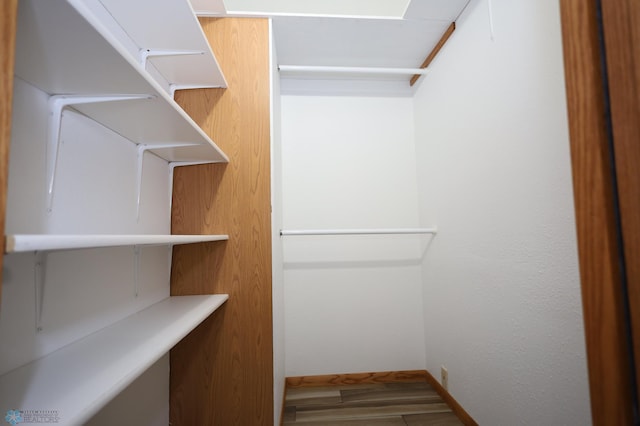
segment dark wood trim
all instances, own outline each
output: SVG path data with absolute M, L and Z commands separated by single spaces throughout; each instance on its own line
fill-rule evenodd
M 640 165 L 640 2 L 631 0 L 602 1 L 609 93 L 617 185 L 625 262 L 625 280 L 628 293 L 628 301 L 636 301 L 628 305 L 631 327 L 633 352 L 636 359 L 640 356 Z M 640 369 L 635 367 L 636 385 L 640 382 Z
M 370 372 L 356 373 L 308 376 L 286 377 L 286 386 L 292 388 L 307 387 L 344 385 L 363 384 L 396 383 L 403 383 L 420 382 L 426 380 L 426 371 L 422 370 L 411 370 L 407 371 Z
M 4 241 L 6 202 L 9 156 L 13 94 L 13 84 L 17 19 L 17 0 L 3 0 L 0 10 L 0 52 L 3 52 L 0 56 L 0 163 L 0 231 Z M 0 256 L 0 272 L 2 269 L 2 256 Z M 0 301 L 2 280 L 0 276 Z
M 452 410 L 460 420 L 465 426 L 478 426 L 478 424 L 464 409 L 442 385 L 427 371 L 425 371 L 426 375 L 426 380 L 436 391 L 440 396 L 452 409 Z
M 448 40 L 452 34 L 455 30 L 456 26 L 455 22 L 452 22 L 446 30 L 434 48 L 427 57 L 423 63 L 419 68 L 427 68 Z M 422 75 L 414 75 L 409 82 L 412 87 Z
M 621 280 L 615 221 L 613 177 L 609 155 L 605 109 L 605 97 L 599 47 L 596 0 L 561 0 L 561 14 L 573 181 L 584 320 L 593 425 L 632 425 L 630 374 L 627 342 L 625 334 Z

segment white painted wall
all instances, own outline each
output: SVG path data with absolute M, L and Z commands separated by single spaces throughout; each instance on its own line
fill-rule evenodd
M 45 169 L 47 118 L 47 94 L 16 77 L 14 85 L 14 99 L 7 207 L 6 233 L 78 234 L 170 234 L 170 182 L 167 162 L 151 154 L 146 155 L 143 176 L 140 219 L 136 221 L 136 145 L 101 125 L 70 109 L 63 112 L 57 174 L 52 211 L 47 214 L 45 198 Z M 34 277 L 35 253 L 10 254 L 4 257 L 0 322 L 0 341 L 7 342 L 0 351 L 0 375 L 48 354 L 169 296 L 170 248 L 166 246 L 141 247 L 137 273 L 133 246 L 49 252 L 46 258 L 46 277 L 42 300 L 42 331 L 36 331 L 36 313 Z M 145 377 L 119 398 L 121 402 L 105 407 L 100 414 L 103 419 L 115 418 L 122 413 L 123 402 L 129 401 L 129 410 L 134 418 L 155 419 L 140 424 L 168 424 L 168 363 L 166 359 L 146 373 Z M 57 409 L 58 407 L 14 407 L 18 409 Z M 137 402 L 141 387 L 146 390 L 144 398 Z M 138 296 L 134 295 L 136 274 L 138 278 Z
M 129 385 L 101 410 L 93 416 L 84 426 L 111 426 L 121 424 L 148 426 L 167 426 L 169 422 L 169 415 L 168 390 L 170 385 L 169 376 L 170 363 L 169 354 L 166 354 Z
M 424 340 L 420 275 L 420 236 L 395 236 L 317 237 L 283 237 L 284 260 L 286 375 L 290 376 L 424 368 Z M 282 162 L 283 224 L 286 229 L 414 227 L 418 224 L 417 185 L 413 131 L 413 104 L 411 98 L 387 97 L 300 95 L 287 94 L 282 96 Z
M 550 0 L 493 0 L 494 41 L 491 37 L 486 1 L 477 1 L 466 10 L 456 31 L 434 63 L 415 96 L 416 149 L 418 158 L 421 221 L 428 226 L 435 220 L 440 232 L 428 249 L 423 267 L 427 368 L 438 379 L 441 365 L 448 367 L 450 392 L 481 425 L 590 425 L 589 399 L 581 309 L 571 179 L 558 2 Z
M 282 227 L 282 182 L 281 129 L 280 80 L 277 68 L 277 54 L 273 36 L 272 20 L 269 20 L 270 30 L 270 50 L 271 112 L 270 116 L 271 136 L 271 190 L 272 262 L 272 307 L 273 323 L 274 395 L 274 425 L 279 425 L 282 412 L 285 384 L 285 357 L 284 324 L 285 320 L 284 313 L 284 279 L 282 241 L 279 235 L 279 231 Z

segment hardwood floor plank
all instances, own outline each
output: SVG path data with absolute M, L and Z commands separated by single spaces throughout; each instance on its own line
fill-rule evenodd
M 390 389 L 399 389 L 397 388 L 406 389 L 411 389 L 416 390 L 420 389 L 427 390 L 435 390 L 427 381 L 421 381 L 423 382 L 401 383 L 386 383 L 381 386 Z M 354 388 L 349 388 L 352 389 Z
M 452 411 L 448 413 L 432 413 L 428 414 L 406 415 L 403 418 L 407 426 L 462 426 L 464 425 Z
M 298 422 L 292 423 L 298 426 L 406 426 L 406 424 L 402 417 L 398 416 L 391 417 L 372 419 L 346 420 L 314 422 Z M 288 424 L 286 421 L 284 424 Z
M 349 407 L 338 407 L 330 409 L 302 410 L 296 410 L 296 421 L 329 421 L 344 420 L 365 419 L 416 414 L 437 413 L 448 412 L 452 410 L 446 403 L 438 403 L 430 404 L 425 403 L 421 404 L 408 404 L 377 406 Z
M 391 382 L 355 381 L 351 384 L 344 383 L 347 380 L 340 380 L 338 385 L 328 385 L 319 381 L 311 381 L 300 387 L 287 387 L 283 425 L 332 426 L 457 426 L 465 424 L 456 414 L 445 400 L 439 390 L 427 381 L 417 382 Z
M 289 407 L 285 407 L 283 411 L 282 422 L 284 424 L 295 423 L 296 419 L 296 411 L 295 406 L 291 406 Z
M 435 390 L 431 389 L 408 389 L 402 388 L 392 389 L 387 388 L 383 389 L 370 389 L 348 390 L 341 391 L 342 402 L 346 403 L 359 402 L 375 402 L 390 401 L 388 402 L 417 400 L 429 403 L 444 402 Z
M 286 407 L 292 406 L 298 408 L 304 407 L 324 406 L 331 406 L 339 404 L 342 402 L 340 391 L 337 390 L 332 392 L 326 391 L 316 393 L 316 392 L 303 393 L 303 394 L 291 396 L 288 395 L 285 404 Z

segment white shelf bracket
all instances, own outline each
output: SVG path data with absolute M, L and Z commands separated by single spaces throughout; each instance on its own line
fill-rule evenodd
M 170 289 L 171 283 L 172 261 L 172 258 L 173 244 L 169 244 L 168 247 L 168 286 Z
M 34 254 L 34 267 L 35 311 L 35 318 L 36 332 L 41 332 L 43 329 L 42 321 L 44 298 L 44 291 L 46 279 L 46 270 L 47 256 L 48 252 L 44 251 L 36 251 Z
M 46 153 L 47 199 L 46 209 L 49 214 L 52 210 L 53 196 L 54 191 L 59 148 L 60 144 L 60 135 L 62 115 L 63 110 L 69 106 L 82 104 L 111 102 L 129 100 L 152 99 L 156 96 L 145 94 L 139 94 L 137 95 L 54 95 L 49 98 L 48 102 L 49 114 L 48 131 Z
M 136 221 L 139 221 L 141 202 L 142 180 L 144 164 L 144 155 L 147 150 L 179 148 L 190 146 L 196 146 L 201 145 L 196 143 L 178 143 L 174 144 L 137 144 L 137 166 L 136 189 Z
M 171 211 L 172 205 L 173 197 L 173 193 L 174 171 L 175 167 L 197 165 L 217 163 L 214 161 L 198 161 L 192 162 L 184 161 L 176 161 L 174 162 L 169 162 L 169 197 L 170 203 L 169 208 Z
M 134 297 L 137 298 L 139 294 L 139 287 L 140 265 L 140 248 L 137 244 L 133 246 L 134 260 Z
M 184 50 L 171 50 L 149 49 L 140 49 L 140 62 L 143 69 L 146 69 L 147 62 L 150 57 L 173 56 L 198 55 L 203 55 L 206 53 L 204 51 Z

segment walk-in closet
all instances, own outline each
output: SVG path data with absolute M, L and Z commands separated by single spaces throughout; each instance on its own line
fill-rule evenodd
M 632 324 L 636 316 L 632 283 L 622 298 L 616 283 L 624 268 L 622 242 L 631 231 L 610 225 L 626 208 L 592 211 L 612 199 L 606 177 L 589 169 L 608 170 L 604 153 L 593 162 L 579 138 L 601 133 L 583 132 L 577 123 L 596 123 L 581 108 L 599 96 L 581 97 L 586 74 L 598 55 L 576 54 L 579 45 L 598 39 L 580 35 L 597 16 L 570 1 L 530 0 L 265 1 L 261 0 L 8 0 L 2 4 L 1 156 L 4 163 L 0 186 L 4 235 L 0 324 L 0 415 L 6 424 L 251 426 L 288 424 L 411 425 L 443 424 L 488 425 L 595 425 L 615 410 L 623 420 L 632 414 Z M 591 245 L 588 220 L 605 220 L 606 236 Z M 618 410 L 599 390 L 617 388 L 625 405 Z M 615 366 L 609 376 L 599 359 Z

